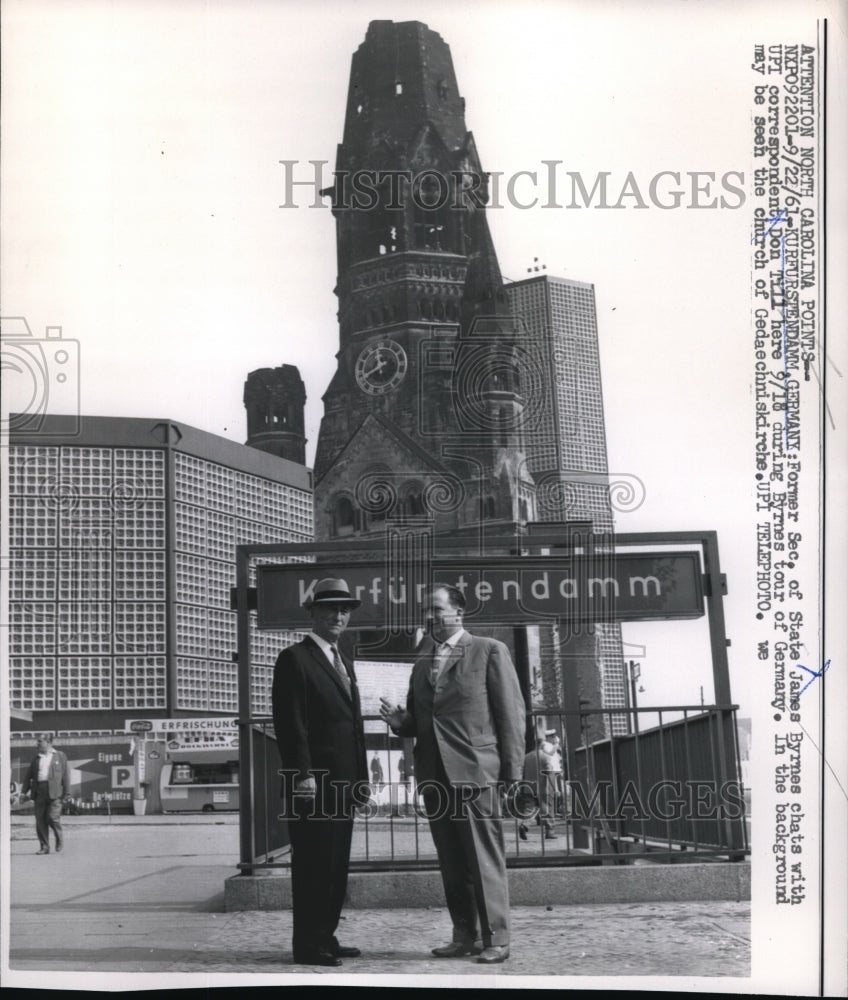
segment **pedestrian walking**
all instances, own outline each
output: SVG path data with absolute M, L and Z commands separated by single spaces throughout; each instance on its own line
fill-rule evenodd
M 37 737 L 37 754 L 31 764 L 23 785 L 23 794 L 34 798 L 36 828 L 40 849 L 37 854 L 50 854 L 50 830 L 54 833 L 56 851 L 61 853 L 64 843 L 61 816 L 63 803 L 70 791 L 70 780 L 68 762 L 65 754 L 53 746 L 53 737 L 45 732 Z

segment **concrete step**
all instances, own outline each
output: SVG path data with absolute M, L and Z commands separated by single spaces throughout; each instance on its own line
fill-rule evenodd
M 709 900 L 737 901 L 750 900 L 750 862 L 727 862 L 666 865 L 648 863 L 610 866 L 510 869 L 508 873 L 510 900 L 513 905 L 531 905 L 596 904 Z M 439 907 L 445 905 L 440 873 L 434 871 L 351 872 L 345 905 L 350 908 Z M 291 882 L 288 869 L 267 869 L 260 874 L 232 876 L 225 881 L 225 906 L 227 911 L 264 910 L 285 910 L 291 908 Z

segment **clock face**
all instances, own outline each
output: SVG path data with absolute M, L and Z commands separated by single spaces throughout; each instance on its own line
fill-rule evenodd
M 407 368 L 407 357 L 401 345 L 391 340 L 381 340 L 364 348 L 357 359 L 355 367 L 355 376 L 358 384 L 363 391 L 372 395 L 379 395 L 392 391 L 403 381 Z

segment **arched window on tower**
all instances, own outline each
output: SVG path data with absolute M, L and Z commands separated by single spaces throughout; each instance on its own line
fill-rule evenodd
M 333 535 L 342 536 L 353 534 L 356 529 L 356 512 L 350 497 L 342 496 L 336 500 L 333 511 Z
M 484 503 L 484 516 L 488 519 L 493 519 L 496 515 L 496 508 L 495 497 L 491 496 L 486 497 Z

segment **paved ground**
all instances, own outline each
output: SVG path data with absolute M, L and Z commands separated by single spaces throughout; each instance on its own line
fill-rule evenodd
M 235 872 L 238 847 L 236 817 L 66 817 L 66 848 L 62 853 L 38 856 L 32 819 L 13 818 L 11 852 L 10 970 L 148 973 L 262 973 L 284 983 L 294 972 L 326 977 L 332 971 L 292 965 L 290 947 L 290 912 L 223 912 L 223 881 Z M 750 955 L 750 908 L 749 903 L 709 902 L 513 907 L 513 949 L 508 963 L 483 971 L 472 959 L 436 960 L 429 955 L 429 947 L 449 940 L 450 929 L 444 909 L 347 910 L 339 934 L 344 943 L 361 947 L 364 957 L 344 963 L 344 974 L 439 976 L 588 976 L 749 976 Z

